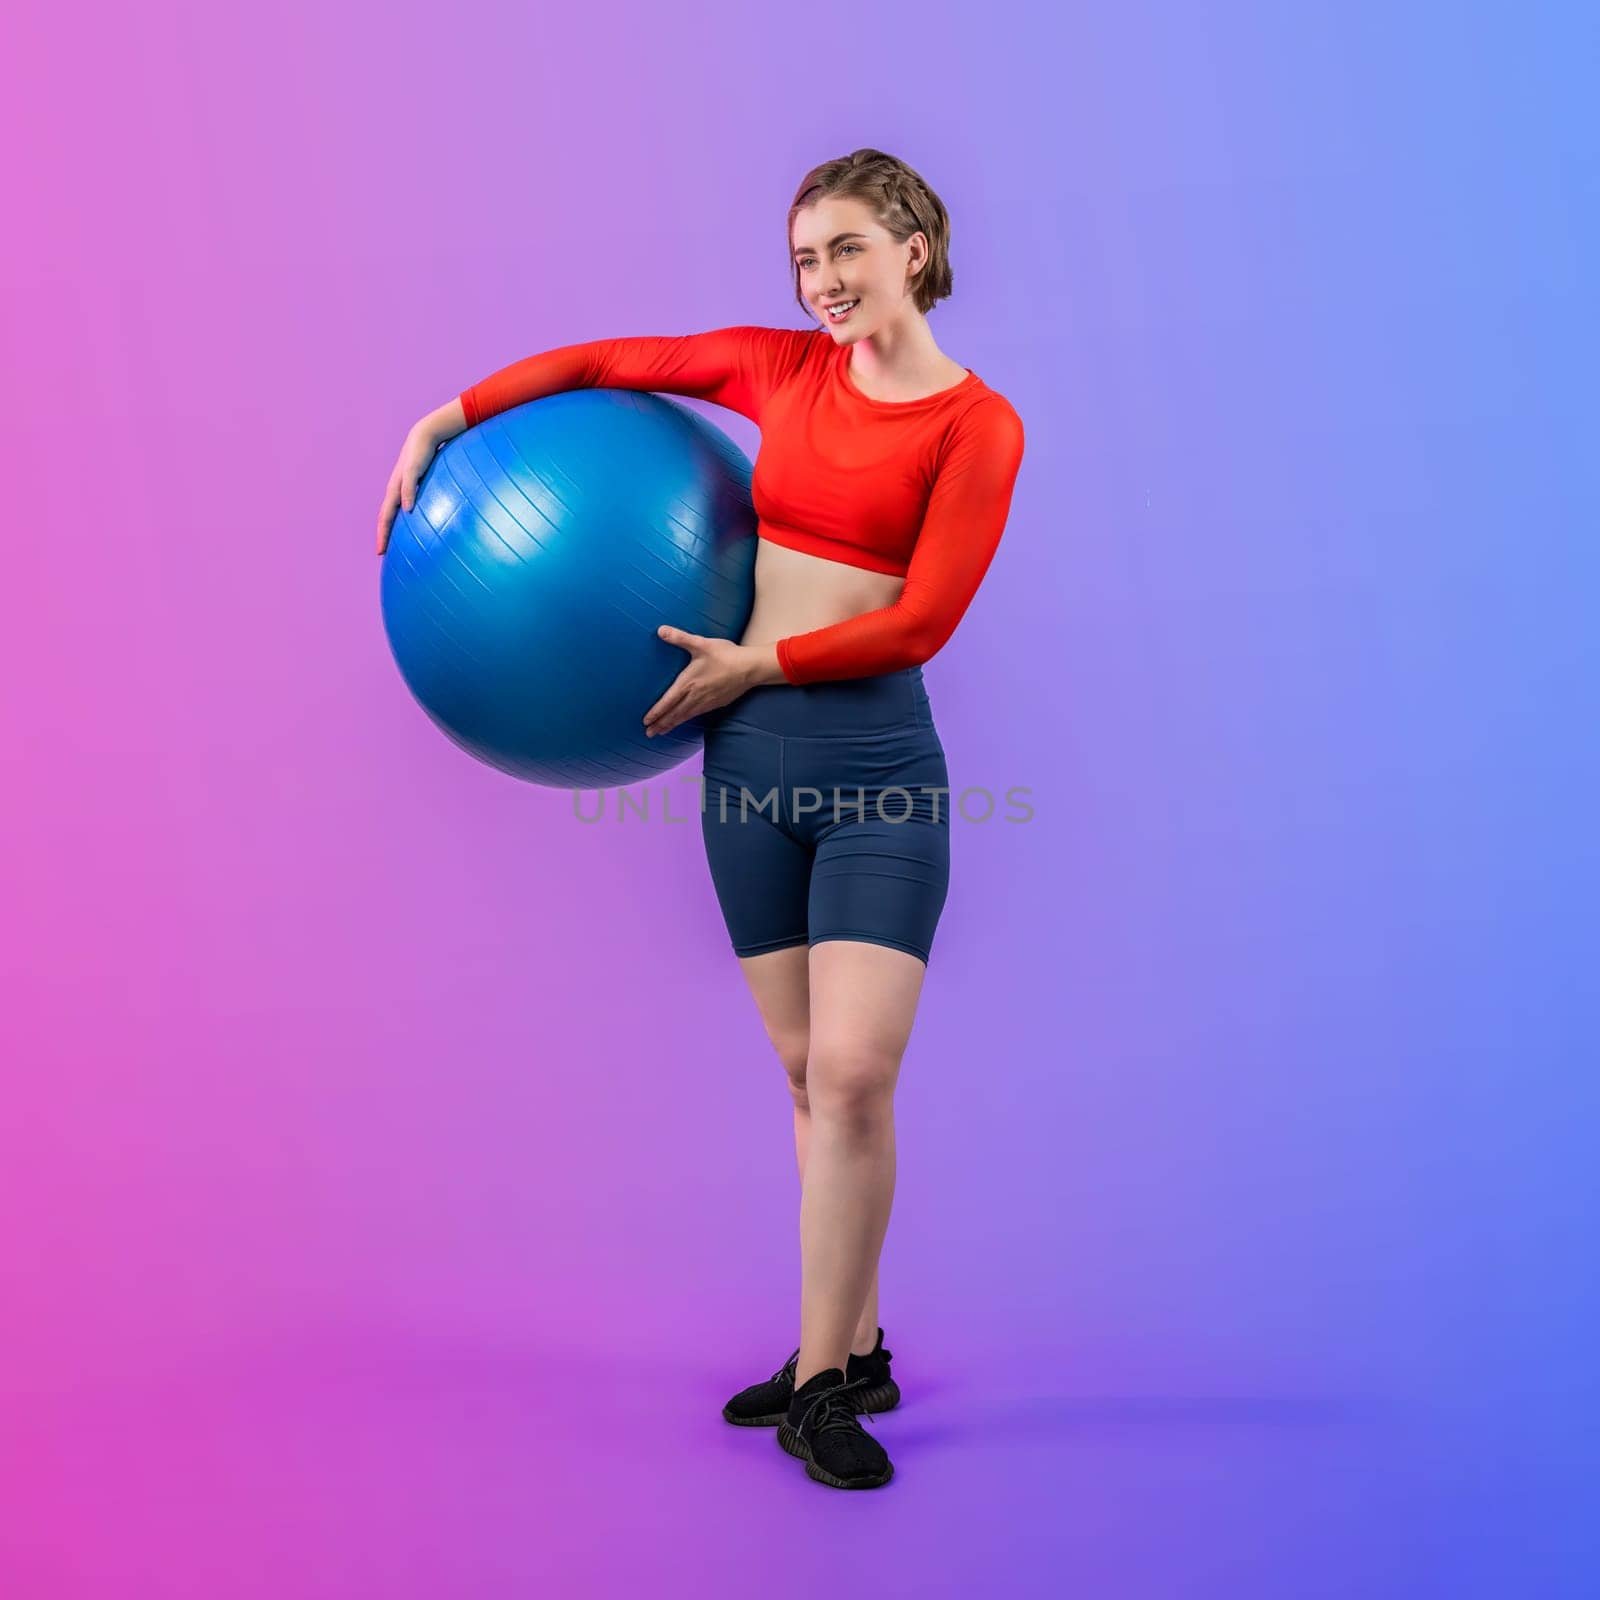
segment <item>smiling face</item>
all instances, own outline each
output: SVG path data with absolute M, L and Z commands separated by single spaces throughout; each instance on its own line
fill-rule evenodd
M 854 198 L 829 197 L 801 209 L 794 218 L 792 238 L 800 291 L 817 318 L 832 330 L 837 342 L 854 342 L 916 309 L 907 280 L 927 259 L 927 241 L 920 231 L 901 245 L 877 222 L 868 204 Z M 826 307 L 853 300 L 857 302 L 841 322 L 830 315 Z

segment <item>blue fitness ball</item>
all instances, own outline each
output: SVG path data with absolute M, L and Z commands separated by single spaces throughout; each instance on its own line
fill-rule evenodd
M 731 439 L 695 411 L 653 393 L 588 388 L 547 396 L 494 415 L 446 442 L 424 472 L 411 511 L 398 510 L 381 566 L 381 607 L 386 634 L 401 676 L 428 716 L 455 744 L 493 767 L 537 784 L 569 789 L 623 786 L 672 768 L 700 746 L 700 719 L 647 739 L 642 719 L 691 659 L 656 635 L 662 623 L 713 638 L 738 639 L 751 612 L 756 544 L 750 461 Z

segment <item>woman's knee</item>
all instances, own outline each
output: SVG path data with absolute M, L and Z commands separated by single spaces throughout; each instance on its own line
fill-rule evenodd
M 811 1106 L 825 1115 L 853 1123 L 874 1123 L 889 1111 L 901 1060 L 897 1053 L 860 1045 L 833 1047 L 819 1041 L 808 1062 L 806 1084 Z

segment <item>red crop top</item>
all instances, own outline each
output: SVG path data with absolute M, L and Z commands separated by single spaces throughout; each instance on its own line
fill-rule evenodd
M 835 343 L 825 329 L 795 330 L 738 326 L 697 334 L 606 339 L 562 347 L 521 359 L 460 394 L 468 425 L 535 398 L 583 387 L 659 391 L 701 398 L 740 412 L 763 431 L 751 486 L 758 536 L 786 547 L 906 580 L 898 600 L 888 606 L 778 641 L 777 658 L 787 681 L 796 684 L 880 674 L 924 663 L 945 644 L 982 582 L 1004 528 L 1025 442 L 1021 420 L 1008 401 L 971 372 L 955 386 L 920 399 L 895 403 L 867 398 L 848 376 L 850 346 Z

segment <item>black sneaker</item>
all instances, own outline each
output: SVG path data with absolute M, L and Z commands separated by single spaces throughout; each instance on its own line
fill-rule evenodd
M 798 1347 L 783 1367 L 769 1379 L 741 1390 L 723 1407 L 723 1417 L 730 1423 L 743 1426 L 775 1426 L 783 1422 L 794 1395 L 794 1382 L 799 1353 Z M 872 1412 L 886 1411 L 898 1404 L 901 1392 L 890 1374 L 889 1363 L 893 1354 L 883 1346 L 883 1329 L 878 1327 L 875 1348 L 867 1355 L 848 1354 L 846 1374 L 848 1381 L 867 1380 L 867 1387 L 862 1391 L 863 1409 Z
M 876 1488 L 889 1482 L 894 1469 L 883 1447 L 866 1433 L 859 1422 L 866 1379 L 848 1383 L 840 1369 L 832 1368 L 816 1373 L 797 1389 L 785 1419 L 779 1426 L 777 1440 L 786 1452 L 805 1460 L 808 1477 L 840 1489 Z

